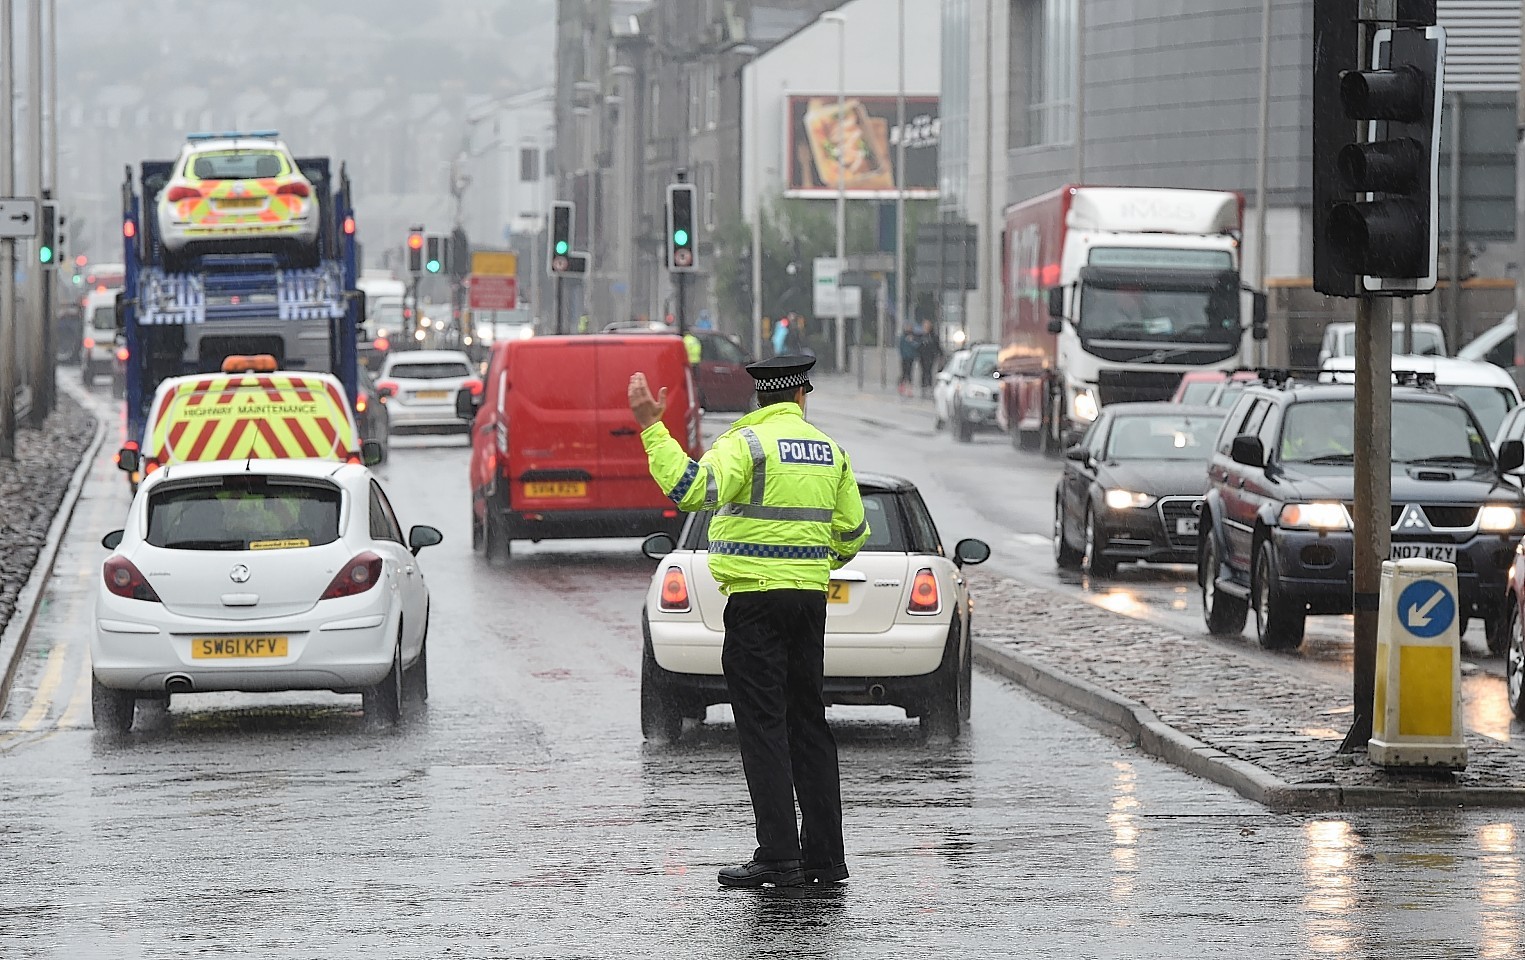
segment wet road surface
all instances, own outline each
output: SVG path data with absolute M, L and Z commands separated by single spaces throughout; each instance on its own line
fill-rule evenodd
M 321 694 L 183 696 L 118 743 L 89 730 L 87 641 L 100 535 L 120 521 L 127 489 L 104 457 L 86 490 L 0 736 L 0 958 L 337 957 L 886 957 L 1517 956 L 1524 910 L 1519 817 L 1468 812 L 1370 813 L 1344 818 L 1279 816 L 1152 760 L 1004 684 L 977 673 L 972 726 L 960 742 L 928 741 L 896 709 L 844 708 L 832 711 L 842 750 L 851 882 L 839 888 L 801 892 L 719 890 L 714 871 L 749 855 L 751 824 L 732 728 L 722 708 L 672 748 L 643 746 L 638 729 L 639 605 L 651 569 L 632 541 L 515 546 L 514 559 L 489 565 L 469 551 L 464 448 L 460 439 L 399 438 L 381 475 L 404 522 L 439 525 L 447 542 L 423 555 L 433 597 L 431 703 L 395 734 L 366 726 L 356 698 Z M 946 540 L 981 529 L 956 514 L 939 517 Z

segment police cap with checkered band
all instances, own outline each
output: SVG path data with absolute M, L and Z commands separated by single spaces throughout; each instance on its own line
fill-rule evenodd
M 816 361 L 814 357 L 799 355 L 781 355 L 747 365 L 746 370 L 755 380 L 754 389 L 761 394 L 796 390 L 802 388 L 807 392 L 813 391 L 813 387 L 808 378 L 808 373 Z

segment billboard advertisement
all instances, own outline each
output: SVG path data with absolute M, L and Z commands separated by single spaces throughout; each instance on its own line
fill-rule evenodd
M 844 100 L 840 130 L 838 120 L 838 98 L 836 94 L 789 95 L 786 107 L 787 123 L 785 170 L 789 171 L 785 195 L 789 197 L 835 197 L 841 176 L 848 197 L 890 199 L 896 196 L 896 172 L 901 134 L 898 124 L 898 98 L 894 95 L 878 96 L 851 95 Z M 939 99 L 935 96 L 905 96 L 905 167 L 900 180 L 907 198 L 935 198 L 938 194 Z

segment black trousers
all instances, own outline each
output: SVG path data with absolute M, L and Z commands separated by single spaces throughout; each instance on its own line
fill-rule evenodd
M 826 598 L 823 591 L 778 590 L 730 595 L 723 615 L 726 629 L 722 661 L 736 721 L 741 756 L 755 815 L 758 860 L 803 859 L 809 864 L 822 866 L 845 861 L 837 745 L 825 717 L 823 687 Z

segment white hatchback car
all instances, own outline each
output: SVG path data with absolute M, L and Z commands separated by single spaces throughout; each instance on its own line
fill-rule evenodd
M 456 396 L 462 388 L 480 395 L 483 385 L 470 358 L 462 351 L 393 351 L 387 355 L 378 374 L 377 390 L 386 400 L 393 432 L 408 429 L 450 431 L 469 430 L 469 424 L 464 424 L 456 412 Z
M 828 704 L 894 704 L 920 720 L 923 730 L 956 736 L 969 716 L 972 662 L 971 603 L 962 567 L 986 561 L 991 551 L 982 540 L 960 540 L 951 558 L 946 555 L 926 505 L 912 483 L 896 477 L 859 473 L 857 477 L 871 534 L 854 560 L 831 575 L 825 643 L 825 694 Z M 708 706 L 729 701 L 721 664 L 725 599 L 707 567 L 708 514 L 692 514 L 676 544 L 667 534 L 652 535 L 642 547 L 647 556 L 659 560 L 641 616 L 644 642 L 641 682 L 642 733 L 649 739 L 670 741 L 679 737 L 684 716 L 702 720 Z
M 313 460 L 251 460 L 170 465 L 145 478 L 129 510 L 125 529 L 106 535 L 102 544 L 113 552 L 105 561 L 97 597 L 92 645 L 93 711 L 97 731 L 124 734 L 132 725 L 136 701 L 192 692 L 320 690 L 362 694 L 366 715 L 391 724 L 400 719 L 403 701 L 426 699 L 429 595 L 416 552 L 442 540 L 438 529 L 415 525 L 406 537 L 379 484 L 364 466 Z

